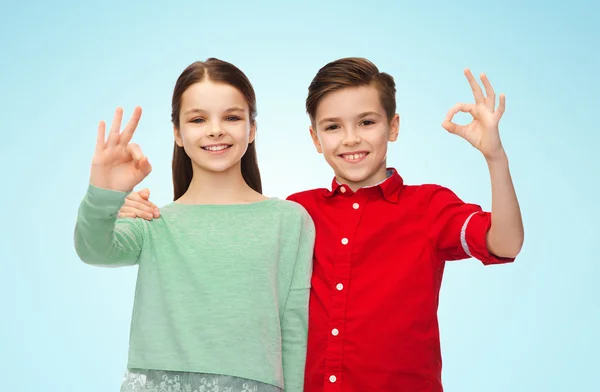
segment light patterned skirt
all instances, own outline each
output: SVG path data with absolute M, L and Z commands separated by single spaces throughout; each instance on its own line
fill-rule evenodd
M 121 392 L 282 392 L 282 389 L 272 385 L 237 377 L 220 375 L 198 373 L 151 370 L 130 369 L 125 374 L 121 388 Z

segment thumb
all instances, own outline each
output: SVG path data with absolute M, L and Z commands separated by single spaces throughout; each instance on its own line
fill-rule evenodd
M 151 170 L 152 172 L 152 167 L 147 158 L 148 157 L 143 157 L 140 162 L 139 164 L 139 168 L 142 173 L 143 173 L 144 177 L 145 177 L 150 174 Z M 148 197 L 149 195 L 149 189 L 148 191 Z

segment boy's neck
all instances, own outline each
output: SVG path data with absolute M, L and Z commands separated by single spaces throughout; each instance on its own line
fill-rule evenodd
M 385 181 L 388 177 L 387 172 L 387 167 L 385 164 L 382 168 L 372 175 L 362 180 L 358 181 L 351 181 L 339 175 L 335 174 L 336 181 L 340 184 L 346 185 L 349 188 L 354 192 L 357 192 L 359 189 L 378 185 Z
M 239 164 L 222 172 L 215 172 L 209 171 L 199 168 L 193 164 L 193 176 L 188 190 L 175 202 L 183 204 L 245 204 L 265 200 L 265 197 L 251 188 L 245 181 L 241 173 L 241 167 Z

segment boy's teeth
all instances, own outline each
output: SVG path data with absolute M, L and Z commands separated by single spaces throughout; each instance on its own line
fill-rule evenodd
M 345 159 L 352 160 L 357 160 L 365 156 L 367 154 L 365 153 L 358 153 L 356 154 L 347 154 L 343 155 Z

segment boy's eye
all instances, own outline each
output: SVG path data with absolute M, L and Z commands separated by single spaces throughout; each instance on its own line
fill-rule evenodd
M 365 120 L 361 122 L 362 125 L 366 125 L 366 126 L 374 124 L 376 122 L 369 120 Z
M 200 123 L 205 122 L 205 120 L 201 118 L 197 118 L 193 119 L 189 122 L 196 123 Z
M 226 121 L 237 121 L 242 120 L 237 116 L 231 116 L 226 118 Z
M 337 129 L 340 127 L 337 125 L 330 125 L 326 127 L 325 130 L 328 131 Z

